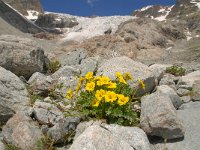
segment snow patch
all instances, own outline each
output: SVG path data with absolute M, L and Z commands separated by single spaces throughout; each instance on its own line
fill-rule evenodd
M 198 0 L 191 0 L 190 3 L 195 4 L 200 10 L 200 1 Z
M 139 10 L 141 11 L 145 11 L 153 6 L 151 5 L 144 7 L 141 9 Z
M 167 8 L 168 9 L 163 11 L 163 9 L 161 9 L 157 12 L 162 11 L 162 12 L 166 11 L 165 15 L 162 15 L 158 17 L 154 18 L 155 20 L 160 21 L 165 21 L 167 16 L 168 16 L 174 6 L 173 4 L 171 7 Z
M 37 20 L 39 14 L 40 13 L 34 10 L 27 10 L 28 15 L 26 16 L 25 17 L 30 20 Z

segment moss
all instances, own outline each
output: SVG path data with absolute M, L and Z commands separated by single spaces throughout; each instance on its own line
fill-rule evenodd
M 47 72 L 51 74 L 57 71 L 61 66 L 60 62 L 56 60 L 54 61 L 50 61 L 48 68 L 48 71 Z
M 169 73 L 176 76 L 181 76 L 185 75 L 186 69 L 183 68 L 178 66 L 172 65 L 174 66 L 169 67 L 166 69 L 166 73 Z

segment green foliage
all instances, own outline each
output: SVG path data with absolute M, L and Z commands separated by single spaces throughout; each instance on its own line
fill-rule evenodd
M 133 110 L 133 105 L 136 99 L 134 94 L 136 93 L 137 89 L 132 89 L 127 83 L 128 80 L 132 80 L 132 76 L 128 73 L 122 75 L 121 73 L 116 73 L 116 79 L 112 80 L 105 76 L 98 76 L 94 77 L 92 72 L 88 72 L 85 77 L 80 77 L 79 82 L 76 88 L 76 93 L 77 101 L 75 107 L 78 110 L 89 119 L 93 119 L 93 118 L 97 119 L 106 120 L 107 123 L 111 124 L 117 124 L 121 125 L 130 126 L 138 125 L 139 118 L 139 114 Z M 66 93 L 66 98 L 73 99 L 74 93 L 71 89 Z M 144 89 L 144 83 L 140 79 L 139 84 Z
M 50 61 L 48 68 L 48 72 L 47 70 L 48 73 L 53 73 L 57 71 L 61 66 L 60 62 L 56 60 L 54 61 Z
M 37 142 L 37 149 L 35 150 L 55 150 L 55 148 L 53 146 L 54 142 L 49 136 L 45 135 L 42 139 Z
M 166 73 L 168 73 L 172 74 L 176 76 L 181 76 L 185 75 L 186 71 L 187 70 L 183 68 L 178 66 L 172 65 L 174 66 L 169 67 L 166 69 Z
M 4 144 L 5 146 L 5 150 L 21 150 L 21 149 L 15 146 L 16 145 L 8 144 Z

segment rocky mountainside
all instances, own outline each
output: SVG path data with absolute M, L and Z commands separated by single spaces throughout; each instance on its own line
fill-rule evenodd
M 39 0 L 0 0 L 0 150 L 18 149 L 23 150 L 41 149 L 48 150 L 78 150 L 82 149 L 91 150 L 117 150 L 200 150 L 199 138 L 200 124 L 199 114 L 200 108 L 200 0 L 178 0 L 174 6 L 148 6 L 134 12 L 132 16 L 85 17 L 49 12 L 43 12 Z
M 32 16 L 36 15 L 35 16 L 39 14 L 37 13 L 43 13 L 43 9 L 41 4 L 40 1 L 41 0 L 2 0 L 11 6 L 15 9 L 19 11 L 21 13 L 26 16 L 32 15 Z

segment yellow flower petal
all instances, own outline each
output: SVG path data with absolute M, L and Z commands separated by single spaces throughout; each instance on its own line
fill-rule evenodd
M 95 83 L 94 82 L 90 82 L 86 84 L 86 90 L 89 91 L 93 91 L 95 87 Z

